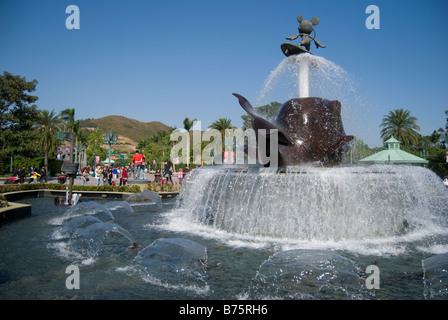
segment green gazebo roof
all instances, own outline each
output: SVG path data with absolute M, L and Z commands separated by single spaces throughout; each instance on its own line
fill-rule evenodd
M 359 162 L 367 164 L 382 164 L 386 163 L 397 164 L 427 164 L 428 161 L 404 151 L 400 149 L 400 142 L 398 141 L 392 136 L 390 139 L 385 142 L 386 147 L 385 150 L 379 152 L 367 157 L 360 160 Z

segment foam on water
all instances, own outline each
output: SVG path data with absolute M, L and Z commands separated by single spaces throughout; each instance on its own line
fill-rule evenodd
M 294 168 L 281 175 L 260 169 L 202 168 L 194 171 L 185 182 L 175 210 L 165 213 L 167 224 L 159 227 L 173 231 L 193 233 L 206 238 L 214 238 L 233 246 L 244 246 L 254 248 L 277 246 L 287 249 L 298 248 L 346 250 L 365 254 L 398 255 L 407 251 L 410 244 L 440 235 L 447 235 L 447 211 L 448 195 L 445 187 L 439 178 L 428 169 L 405 166 L 371 166 L 324 169 L 308 167 Z M 441 249 L 429 240 L 427 245 L 416 249 L 422 251 Z

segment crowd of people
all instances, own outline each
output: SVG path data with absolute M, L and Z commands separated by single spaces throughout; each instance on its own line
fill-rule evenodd
M 96 186 L 105 185 L 114 185 L 123 186 L 127 184 L 130 179 L 136 180 L 140 179 L 147 180 L 146 173 L 150 172 L 150 166 L 147 165 L 144 155 L 137 150 L 131 161 L 127 166 L 105 165 L 89 166 L 81 168 L 77 177 L 82 179 L 82 185 L 87 185 L 90 180 L 94 178 Z M 8 178 L 7 183 L 44 183 L 48 182 L 47 171 L 44 167 L 37 169 L 30 165 L 28 169 L 24 166 L 14 170 L 13 177 Z M 188 165 L 184 169 L 180 168 L 177 172 L 174 172 L 174 165 L 170 162 L 166 162 L 163 171 L 159 169 L 153 171 L 155 179 L 150 182 L 169 182 L 173 183 L 175 181 L 181 184 L 184 177 L 189 171 Z M 58 182 L 64 184 L 67 180 L 67 175 L 63 172 L 57 175 Z M 173 179 L 173 175 L 177 175 L 177 180 Z
M 14 169 L 13 176 L 8 179 L 7 183 L 13 184 L 11 183 L 22 183 L 22 184 L 26 182 L 31 183 L 36 183 L 38 182 L 43 183 L 47 182 L 47 171 L 45 167 L 38 169 L 33 166 L 29 166 L 28 169 L 24 166 L 22 166 Z

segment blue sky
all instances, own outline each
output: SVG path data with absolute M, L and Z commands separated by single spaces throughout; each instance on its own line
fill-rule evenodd
M 344 69 L 356 85 L 356 92 L 342 101 L 345 131 L 362 139 L 372 147 L 381 145 L 379 126 L 384 115 L 397 108 L 407 109 L 417 118 L 423 135 L 429 135 L 434 130 L 445 126 L 448 95 L 448 0 L 413 0 L 409 1 L 387 0 L 317 0 L 309 1 L 287 0 L 107 0 L 56 0 L 0 0 L 0 70 L 37 80 L 38 108 L 58 111 L 75 107 L 76 119 L 98 118 L 110 115 L 121 115 L 144 122 L 157 121 L 180 128 L 185 117 L 201 119 L 203 131 L 216 119 L 224 117 L 232 119 L 233 125 L 242 126 L 241 115 L 245 114 L 232 93 L 236 91 L 254 104 L 267 77 L 285 58 L 280 49 L 285 37 L 296 33 L 298 25 L 296 17 L 300 12 L 306 20 L 318 15 L 321 23 L 315 27 L 318 39 L 326 48 L 312 49 L 313 53 L 324 57 Z M 366 7 L 373 4 L 380 8 L 380 30 L 366 29 Z M 80 30 L 66 29 L 66 6 L 77 5 L 80 11 Z

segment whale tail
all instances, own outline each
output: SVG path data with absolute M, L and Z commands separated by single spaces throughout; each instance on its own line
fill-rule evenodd
M 248 100 L 239 94 L 233 93 L 234 96 L 237 97 L 239 102 L 242 107 L 249 115 L 253 120 L 254 124 L 254 128 L 257 133 L 259 129 L 266 129 L 266 137 L 270 140 L 270 130 L 278 130 L 278 144 L 288 146 L 294 145 L 294 141 L 284 130 L 280 128 L 275 124 L 272 123 L 257 113 Z

